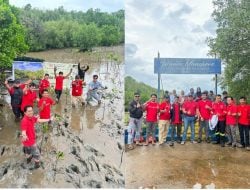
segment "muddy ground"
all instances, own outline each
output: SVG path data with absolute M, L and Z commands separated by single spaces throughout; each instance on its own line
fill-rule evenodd
M 147 147 L 137 147 L 136 149 L 126 152 L 126 188 L 177 188 L 179 189 L 188 188 L 250 188 L 250 180 L 249 176 L 250 172 L 250 152 L 243 149 L 237 148 L 225 147 L 223 148 L 217 145 L 204 143 L 198 144 L 192 144 L 188 142 L 184 145 L 176 144 L 173 148 L 166 144 L 162 146 L 154 145 L 156 146 L 151 145 Z
M 60 103 L 53 107 L 53 113 L 57 116 L 49 129 L 43 128 L 42 125 L 37 125 L 38 146 L 41 150 L 42 158 L 42 167 L 35 170 L 32 164 L 26 164 L 19 138 L 19 123 L 14 122 L 14 117 L 10 109 L 6 106 L 1 108 L 0 119 L 3 128 L 0 132 L 0 187 L 11 188 L 27 187 L 32 188 L 50 187 L 57 188 L 122 188 L 125 184 L 124 176 L 123 141 L 123 84 L 123 47 L 99 48 L 91 53 L 78 53 L 76 49 L 57 50 L 35 53 L 29 53 L 28 56 L 44 59 L 49 62 L 62 62 L 77 63 L 80 61 L 82 65 L 89 65 L 90 69 L 84 77 L 87 82 L 92 80 L 92 74 L 99 74 L 99 79 L 108 89 L 103 92 L 103 97 L 101 105 L 97 106 L 88 106 L 72 108 L 70 101 L 70 97 L 63 93 Z M 118 59 L 114 60 L 109 56 L 113 53 L 118 54 Z

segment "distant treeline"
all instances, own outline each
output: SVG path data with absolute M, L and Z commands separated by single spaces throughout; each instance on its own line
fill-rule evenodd
M 134 98 L 134 94 L 135 92 L 139 92 L 141 97 L 141 100 L 143 103 L 149 100 L 152 93 L 156 93 L 157 95 L 157 89 L 150 86 L 151 85 L 144 84 L 146 83 L 136 81 L 135 79 L 130 76 L 126 76 L 125 79 L 125 111 L 128 111 L 129 104 Z M 163 95 L 163 91 L 161 91 L 161 96 Z
M 110 46 L 124 43 L 124 10 L 120 10 L 116 12 L 110 13 L 103 12 L 99 9 L 90 9 L 86 12 L 78 11 L 66 11 L 62 6 L 53 10 L 41 10 L 34 8 L 33 9 L 29 3 L 23 8 L 19 8 L 12 6 L 10 6 L 19 23 L 24 26 L 25 34 L 25 41 L 29 47 L 29 51 L 38 51 L 56 48 L 79 47 L 80 50 L 85 51 L 90 50 L 96 46 Z

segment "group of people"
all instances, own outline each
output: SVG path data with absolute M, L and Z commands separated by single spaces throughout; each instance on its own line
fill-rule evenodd
M 5 85 L 9 92 L 11 99 L 11 107 L 17 121 L 21 120 L 20 126 L 21 128 L 21 139 L 23 146 L 23 150 L 25 154 L 27 159 L 27 163 L 31 162 L 32 158 L 34 160 L 36 169 L 40 166 L 40 155 L 36 143 L 35 124 L 38 122 L 42 123 L 46 122 L 50 122 L 53 117 L 51 117 L 51 107 L 60 101 L 61 96 L 63 88 L 63 80 L 68 78 L 72 72 L 72 68 L 70 71 L 65 77 L 60 70 L 58 76 L 56 72 L 57 70 L 55 66 L 54 73 L 56 82 L 55 85 L 55 92 L 56 96 L 55 101 L 49 94 L 50 85 L 49 78 L 49 74 L 45 74 L 43 79 L 41 79 L 38 88 L 38 95 L 36 89 L 36 84 L 30 79 L 22 84 L 19 80 L 15 80 L 13 85 L 10 85 L 6 79 Z M 79 102 L 84 106 L 83 91 L 83 86 L 87 84 L 84 80 L 85 72 L 90 68 L 81 68 L 79 63 L 78 68 L 78 75 L 75 76 L 75 80 L 71 82 L 72 107 L 75 107 Z M 89 86 L 87 94 L 87 102 L 91 97 L 97 100 L 100 105 L 101 102 L 101 98 L 97 92 L 97 90 L 101 88 L 106 88 L 98 80 L 98 75 L 93 75 L 93 80 L 88 84 Z M 36 101 L 39 112 L 39 116 L 34 116 L 33 106 Z
M 175 90 L 170 94 L 166 91 L 162 100 L 159 104 L 157 101 L 157 94 L 151 94 L 151 98 L 143 104 L 140 100 L 140 94 L 136 92 L 134 94 L 134 100 L 130 103 L 129 108 L 130 119 L 128 129 L 128 148 L 133 149 L 134 145 L 143 145 L 147 146 L 149 143 L 156 144 L 156 128 L 158 124 L 158 145 L 163 145 L 166 141 L 168 130 L 171 125 L 172 128 L 170 146 L 174 146 L 176 129 L 177 131 L 177 142 L 184 145 L 187 140 L 187 133 L 189 126 L 191 129 L 191 135 L 190 139 L 191 143 L 201 143 L 203 131 L 205 132 L 205 141 L 208 143 L 220 144 L 223 148 L 225 145 L 235 147 L 244 147 L 250 151 L 249 140 L 250 116 L 250 105 L 247 106 L 246 97 L 242 96 L 239 100 L 239 105 L 237 105 L 235 100 L 224 91 L 222 96 L 219 94 L 215 95 L 211 92 L 205 91 L 201 92 L 199 87 L 198 92 L 194 93 L 193 89 L 185 96 L 183 92 L 178 96 Z M 144 111 L 146 114 L 146 136 L 143 140 L 142 127 Z M 199 125 L 198 140 L 195 139 L 195 124 L 197 121 Z M 237 143 L 236 132 L 238 126 L 240 137 L 240 143 Z M 216 139 L 212 141 L 212 135 L 215 135 Z M 181 129 L 184 124 L 184 130 Z

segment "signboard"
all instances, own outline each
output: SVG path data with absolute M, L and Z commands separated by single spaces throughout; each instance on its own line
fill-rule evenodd
M 221 74 L 221 60 L 219 59 L 199 58 L 155 58 L 154 61 L 154 73 L 165 74 Z
M 49 79 L 51 86 L 55 86 L 55 82 L 54 69 L 55 65 L 57 68 L 57 72 L 56 70 L 57 76 L 60 71 L 62 71 L 64 76 L 68 74 L 69 73 L 71 68 L 73 69 L 71 74 L 68 79 L 65 79 L 63 83 L 63 87 L 66 88 L 66 87 L 70 89 L 72 80 L 74 80 L 76 75 L 78 74 L 78 69 L 77 64 L 64 63 L 60 63 L 40 62 L 30 62 L 20 61 L 16 61 L 14 62 L 13 63 L 12 69 L 13 75 L 13 79 L 18 78 L 18 79 L 25 78 L 34 78 L 39 80 L 43 78 L 44 74 L 47 73 L 49 74 Z

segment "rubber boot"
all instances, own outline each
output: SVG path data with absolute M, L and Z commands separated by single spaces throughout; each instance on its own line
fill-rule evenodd
M 221 147 L 225 147 L 225 137 L 224 136 L 220 136 L 220 141 Z

